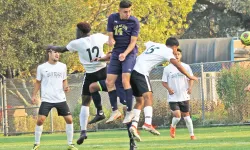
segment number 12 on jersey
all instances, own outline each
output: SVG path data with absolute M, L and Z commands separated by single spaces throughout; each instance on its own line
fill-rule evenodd
M 99 48 L 96 46 L 95 46 L 91 49 L 89 48 L 85 50 L 88 52 L 90 61 L 92 61 L 93 60 L 92 55 L 92 54 L 96 53 L 94 52 L 97 51 L 95 56 L 94 57 L 94 58 L 99 57 Z

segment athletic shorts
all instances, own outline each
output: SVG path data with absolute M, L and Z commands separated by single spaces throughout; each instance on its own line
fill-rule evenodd
M 131 73 L 134 67 L 136 60 L 136 54 L 130 53 L 132 54 L 127 55 L 124 61 L 120 61 L 119 58 L 120 53 L 116 52 L 113 52 L 110 59 L 110 63 L 108 69 L 108 74 L 113 74 L 118 75 L 124 73 Z
M 182 112 L 189 112 L 189 100 L 185 101 L 179 102 L 169 102 L 170 108 L 172 111 L 179 110 Z
M 54 103 L 42 102 L 40 107 L 39 110 L 39 115 L 43 115 L 47 117 L 52 108 L 55 107 L 57 109 L 58 115 L 59 116 L 66 116 L 71 115 L 71 113 L 67 104 L 65 100 L 64 102 L 56 103 Z
M 117 95 L 119 97 L 120 101 L 120 103 L 123 103 L 121 104 L 126 105 L 126 101 L 125 92 L 123 87 L 121 75 L 119 75 L 115 83 Z M 106 80 L 102 80 L 97 82 L 99 86 L 101 92 L 102 91 L 108 92 L 107 87 L 105 81 Z
M 102 69 L 93 73 L 85 73 L 83 80 L 82 95 L 87 95 L 91 96 L 89 89 L 90 84 L 101 80 L 105 80 L 106 78 L 107 73 L 107 69 L 106 67 Z
M 131 76 L 130 83 L 133 91 L 133 95 L 136 97 L 141 97 L 144 93 L 148 92 L 152 92 L 152 87 L 148 76 L 138 73 L 136 70 L 133 70 Z

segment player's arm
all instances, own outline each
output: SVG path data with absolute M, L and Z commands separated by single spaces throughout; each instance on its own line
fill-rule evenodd
M 37 80 L 35 81 L 37 82 L 35 82 L 33 91 L 32 96 L 32 103 L 35 104 L 38 100 L 37 94 L 40 89 L 41 85 L 41 81 Z
M 177 69 L 191 80 L 196 80 L 197 82 L 198 78 L 194 76 L 192 76 L 187 72 L 187 70 L 180 64 L 182 63 L 179 63 L 176 59 L 172 58 L 171 57 L 170 61 Z
M 131 36 L 131 40 L 130 43 L 127 48 L 124 52 L 125 56 L 126 56 L 135 48 L 138 37 L 136 36 Z
M 162 81 L 162 85 L 167 89 L 170 95 L 174 94 L 174 92 L 169 86 L 167 82 Z
M 69 51 L 65 46 L 56 46 L 51 45 L 47 46 L 46 50 L 52 50 L 57 52 L 64 53 L 64 52 Z
M 114 22 L 113 15 L 111 15 L 108 17 L 107 30 L 109 38 L 108 39 L 108 44 L 109 46 L 113 46 L 115 43 L 113 32 L 114 27 L 113 22 Z
M 188 84 L 189 86 L 187 90 L 187 93 L 190 94 L 191 94 L 194 81 L 192 80 L 188 80 Z
M 63 81 L 63 88 L 65 92 L 69 92 L 70 90 L 67 79 L 66 79 L 64 80 Z
M 114 35 L 113 37 L 113 32 L 108 32 L 108 36 L 109 36 L 108 40 L 108 44 L 109 46 L 113 46 L 115 44 Z

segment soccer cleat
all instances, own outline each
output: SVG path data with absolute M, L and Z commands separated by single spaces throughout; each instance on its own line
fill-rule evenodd
M 193 136 L 190 136 L 191 141 L 192 140 L 196 140 L 196 138 L 193 134 Z
M 110 118 L 106 121 L 106 124 L 108 124 L 113 122 L 117 119 L 121 118 L 122 115 L 119 110 L 114 110 L 116 111 L 112 111 Z
M 148 131 L 154 135 L 160 135 L 160 133 L 151 125 L 144 123 L 145 124 L 141 127 L 145 130 Z
M 138 142 L 142 141 L 141 140 L 140 136 L 139 135 L 136 127 L 132 125 L 129 129 L 129 130 L 133 137 L 133 139 L 137 141 Z
M 75 144 L 70 144 L 72 145 L 69 145 L 67 150 L 79 150 L 73 145 Z
M 98 114 L 87 124 L 91 124 L 96 123 L 106 118 L 104 114 L 102 115 L 98 115 Z
M 79 138 L 77 141 L 77 144 L 80 145 L 84 142 L 85 139 L 87 139 L 86 131 L 84 130 L 82 130 Z
M 38 144 L 34 144 L 33 148 L 31 149 L 34 150 L 39 150 L 37 149 L 41 146 Z
M 133 111 L 126 111 L 126 115 L 122 123 L 127 124 L 131 122 L 134 117 L 134 115 Z
M 173 128 L 171 124 L 170 129 L 170 136 L 173 138 L 175 138 L 175 132 L 176 128 L 174 126 Z
M 130 139 L 130 150 L 137 150 L 137 147 L 133 139 Z

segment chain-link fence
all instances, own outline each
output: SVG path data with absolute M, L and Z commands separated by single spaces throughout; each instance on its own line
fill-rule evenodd
M 249 72 L 250 61 L 237 61 L 233 62 L 225 62 L 203 63 L 189 65 L 193 72 L 199 79 L 198 82 L 194 82 L 190 103 L 190 110 L 192 119 L 195 125 L 201 125 L 236 124 L 240 124 L 249 122 L 250 117 L 250 98 L 243 90 L 250 82 L 250 70 Z M 0 132 L 7 134 L 13 134 L 34 132 L 38 112 L 39 104 L 35 105 L 31 104 L 31 95 L 35 79 L 5 79 L 1 78 L 0 87 L 0 101 L 1 107 L 0 116 L 1 120 L 0 125 Z M 167 101 L 167 90 L 162 85 L 162 81 L 161 80 L 164 67 L 157 67 L 151 71 L 150 76 L 154 97 L 154 105 L 153 124 L 160 127 L 169 126 L 172 116 Z M 74 126 L 75 130 L 79 130 L 79 115 L 81 104 L 81 95 L 83 74 L 71 74 L 68 79 L 71 88 L 70 92 L 66 94 L 68 104 L 73 115 L 74 121 Z M 44 125 L 44 132 L 50 132 L 65 131 L 65 126 L 64 119 L 57 116 L 57 112 L 53 110 L 48 117 Z M 107 125 L 104 121 L 88 127 L 89 130 L 123 128 L 125 127 L 120 121 Z M 107 93 L 101 92 L 103 106 L 106 117 L 110 117 L 111 109 Z M 92 119 L 96 112 L 93 104 L 91 104 L 90 111 L 91 115 L 89 119 Z M 144 120 L 142 114 L 139 124 L 141 126 Z M 122 107 L 120 104 L 119 108 L 122 112 Z

